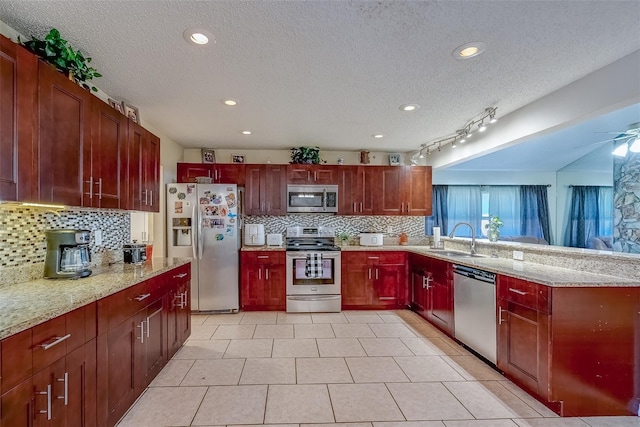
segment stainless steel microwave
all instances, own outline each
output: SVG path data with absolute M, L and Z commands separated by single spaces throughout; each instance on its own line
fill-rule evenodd
M 287 185 L 287 213 L 338 213 L 338 185 Z

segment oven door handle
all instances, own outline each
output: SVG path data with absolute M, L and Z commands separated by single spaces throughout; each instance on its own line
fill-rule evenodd
M 286 253 L 286 256 L 290 258 L 295 260 L 297 259 L 302 260 L 306 260 L 306 255 L 304 256 L 300 256 L 295 253 Z M 335 255 L 333 254 L 329 255 L 325 255 L 325 252 L 321 252 L 323 253 L 322 258 L 325 259 L 331 259 L 335 260 L 340 258 L 340 254 Z
M 330 300 L 340 299 L 342 297 L 339 295 L 311 295 L 307 296 L 287 296 L 287 300 L 306 301 Z

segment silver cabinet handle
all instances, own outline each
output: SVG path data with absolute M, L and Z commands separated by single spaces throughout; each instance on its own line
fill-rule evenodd
M 270 257 L 267 255 L 260 255 L 256 257 L 259 259 L 267 259 Z
M 57 399 L 63 399 L 64 401 L 64 405 L 68 407 L 68 372 L 65 372 L 64 376 L 65 377 L 56 379 L 57 382 L 63 382 L 64 384 L 64 395 L 62 396 L 57 396 Z
M 181 303 L 180 308 L 183 309 L 187 307 L 188 291 L 184 291 L 184 292 L 180 294 L 181 299 Z
M 411 202 L 407 202 L 407 213 L 410 213 L 411 212 L 410 203 Z
M 363 202 L 360 202 L 360 212 L 363 212 Z
M 353 212 L 356 213 L 357 213 L 357 204 L 355 201 L 353 204 Z
M 152 294 L 150 293 L 147 293 L 139 296 L 133 298 L 138 301 L 142 301 L 147 298 Z
M 310 171 L 307 171 L 307 181 L 310 181 L 311 180 L 310 175 Z
M 259 278 L 261 281 L 262 277 L 262 273 L 261 275 L 262 268 L 259 268 L 258 272 L 259 274 Z
M 377 267 L 375 270 L 375 279 L 378 280 L 379 278 L 379 270 Z
M 187 276 L 187 273 L 183 273 L 175 275 L 174 274 L 173 278 L 183 278 Z
M 152 190 L 148 191 L 150 192 L 150 206 L 153 206 L 153 192 Z
M 507 310 L 503 310 L 500 305 L 499 309 L 498 320 L 498 324 L 500 325 L 505 321 L 502 317 L 502 312 Z
M 433 280 L 431 276 L 423 276 L 423 288 L 427 289 L 428 291 L 431 287 L 430 283 Z
M 368 279 L 371 279 L 372 277 L 371 272 L 371 268 L 369 268 L 368 271 Z
M 89 177 L 91 178 L 87 181 L 84 181 L 84 182 L 89 184 L 89 198 L 92 199 L 93 195 L 93 177 Z
M 98 186 L 98 190 L 97 195 L 98 193 L 98 199 L 101 200 L 102 196 L 102 178 L 99 178 L 97 182 L 94 184 Z
M 378 297 L 378 300 L 394 300 L 397 298 L 395 297 Z
M 37 413 L 42 414 L 47 414 L 47 420 L 51 420 L 52 416 L 52 385 L 48 383 L 47 387 L 47 391 L 35 392 L 36 395 L 46 395 L 47 397 L 47 409 L 38 411 Z
M 317 181 L 317 171 L 314 171 L 314 181 Z
M 265 279 L 268 280 L 269 280 L 269 270 L 267 267 L 265 270 Z
M 379 259 L 379 257 L 375 256 L 369 256 L 366 258 L 371 259 Z
M 521 291 L 517 289 L 511 288 L 509 288 L 509 291 L 517 294 L 522 296 L 527 295 L 527 292 Z
M 62 337 L 55 337 L 55 339 L 53 342 L 46 344 L 40 344 L 41 347 L 45 350 L 47 350 L 57 345 L 71 337 L 71 334 L 68 334 Z
M 401 212 L 404 213 L 404 202 L 402 202 L 401 205 Z
M 139 339 L 141 343 L 144 343 L 144 339 L 145 331 L 144 333 L 145 328 L 144 325 L 145 321 L 144 320 L 136 327 L 140 328 L 140 336 L 136 338 Z

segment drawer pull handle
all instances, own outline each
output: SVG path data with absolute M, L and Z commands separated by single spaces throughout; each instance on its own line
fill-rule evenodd
M 52 416 L 52 398 L 51 400 L 52 392 L 52 385 L 48 383 L 47 387 L 47 391 L 35 392 L 35 394 L 40 395 L 46 395 L 47 397 L 47 409 L 38 411 L 39 414 L 47 414 L 47 420 L 51 420 Z
M 258 259 L 267 259 L 270 257 L 267 255 L 265 256 L 257 256 Z
M 509 291 L 515 293 L 519 295 L 527 295 L 527 292 L 521 291 L 513 288 L 509 288 Z
M 186 277 L 188 273 L 182 273 L 180 274 L 175 275 L 172 277 L 177 278 L 182 278 Z
M 142 301 L 152 295 L 150 294 L 152 293 L 147 293 L 139 296 L 133 298 L 138 301 Z
M 64 395 L 62 396 L 58 396 L 57 399 L 63 399 L 64 401 L 64 405 L 68 407 L 68 372 L 65 372 L 64 377 L 62 378 L 56 378 L 57 382 L 64 382 Z
M 145 331 L 145 322 L 144 320 L 136 327 L 140 328 L 140 336 L 136 338 L 139 339 L 142 345 L 144 342 L 144 338 L 145 334 L 144 329 Z
M 498 324 L 501 325 L 504 321 L 502 317 L 502 312 L 507 310 L 503 310 L 500 306 L 499 309 L 499 313 L 498 320 Z
M 71 337 L 71 334 L 68 334 L 62 337 L 56 337 L 54 341 L 50 343 L 46 344 L 40 344 L 41 347 L 45 350 L 47 350 L 57 345 Z
M 394 300 L 397 298 L 395 297 L 380 297 L 377 299 L 382 300 Z

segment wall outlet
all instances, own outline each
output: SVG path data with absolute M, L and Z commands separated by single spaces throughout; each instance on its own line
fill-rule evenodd
M 524 253 L 521 251 L 515 251 L 514 249 L 513 254 L 513 258 L 514 260 L 518 260 L 523 261 L 524 259 Z
M 102 245 L 102 230 L 98 229 L 96 230 L 94 230 L 94 237 L 95 245 L 98 246 Z
M 391 226 L 387 226 L 387 232 L 388 234 L 392 234 L 393 232 L 393 227 Z

